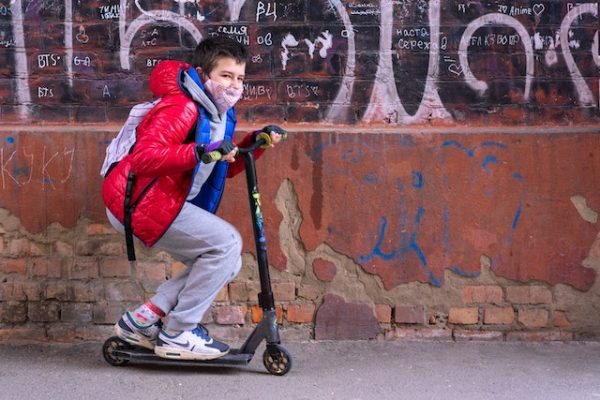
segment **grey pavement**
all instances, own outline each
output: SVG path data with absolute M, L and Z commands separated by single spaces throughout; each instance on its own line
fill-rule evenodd
M 158 366 L 131 364 L 124 367 L 109 366 L 101 357 L 101 342 L 72 345 L 54 345 L 0 346 L 0 400 L 44 399 L 70 400 L 119 399 L 143 400 L 200 399 L 305 399 L 309 400 L 330 399 L 414 399 L 505 399 L 550 400 L 555 399 L 600 400 L 600 343 L 430 342 L 401 342 L 345 341 L 340 342 L 309 342 L 284 344 L 294 357 L 293 369 L 283 377 L 269 376 L 262 364 L 262 345 L 249 366 L 235 368 Z

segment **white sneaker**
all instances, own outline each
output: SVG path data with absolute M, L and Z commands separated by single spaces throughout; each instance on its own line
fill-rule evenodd
M 130 312 L 126 312 L 114 327 L 115 332 L 118 337 L 127 342 L 136 346 L 140 346 L 152 350 L 154 349 L 157 338 L 162 327 L 162 324 L 160 320 L 156 323 L 145 325 L 141 325 L 137 323 Z
M 199 323 L 198 327 L 190 331 L 182 331 L 175 334 L 168 333 L 163 330 L 159 333 L 156 346 L 154 349 L 156 355 L 163 358 L 187 360 L 208 360 L 218 358 L 226 355 L 229 351 L 229 346 L 210 337 L 207 329 Z

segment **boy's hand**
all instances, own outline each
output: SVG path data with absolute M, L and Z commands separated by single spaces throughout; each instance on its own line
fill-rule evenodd
M 274 145 L 287 138 L 288 133 L 282 128 L 276 125 L 269 125 L 262 128 L 261 132 L 265 132 L 265 133 L 269 134 L 271 140 L 268 147 L 274 147 Z

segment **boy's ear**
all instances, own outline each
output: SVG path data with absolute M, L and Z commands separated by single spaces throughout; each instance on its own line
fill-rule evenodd
M 201 67 L 197 67 L 195 68 L 198 75 L 202 81 L 203 83 L 206 79 L 205 75 Z

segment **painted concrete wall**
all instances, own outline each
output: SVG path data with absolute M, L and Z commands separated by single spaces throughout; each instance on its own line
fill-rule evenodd
M 184 58 L 203 36 L 225 33 L 249 45 L 252 54 L 244 96 L 238 108 L 240 133 L 270 123 L 281 123 L 291 131 L 290 140 L 260 160 L 259 175 L 280 321 L 288 338 L 414 338 L 522 340 L 559 340 L 600 338 L 598 271 L 600 267 L 597 214 L 600 204 L 598 37 L 598 3 L 592 2 L 544 1 L 501 2 L 418 0 L 369 2 L 309 1 L 133 1 L 94 2 L 35 0 L 13 0 L 0 6 L 0 94 L 0 325 L 0 340 L 51 340 L 96 339 L 107 335 L 123 310 L 150 296 L 161 282 L 182 271 L 182 266 L 162 253 L 142 249 L 138 265 L 127 264 L 122 238 L 107 226 L 100 197 L 100 167 L 105 149 L 131 105 L 148 99 L 147 76 L 160 59 Z M 231 180 L 219 214 L 237 225 L 245 238 L 244 268 L 237 280 L 224 288 L 205 322 L 215 331 L 228 338 L 243 337 L 260 316 L 255 300 L 258 289 L 244 178 Z

